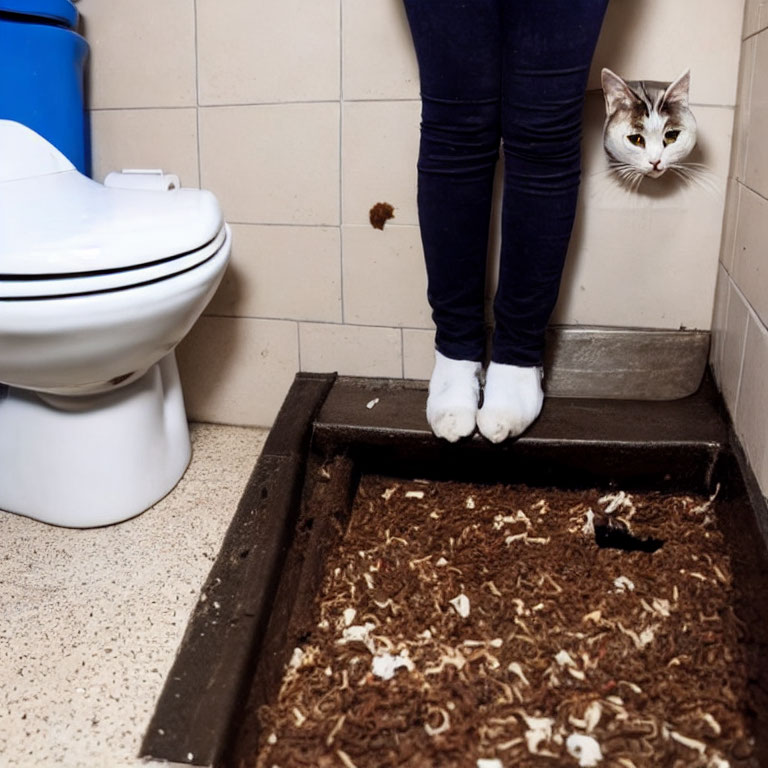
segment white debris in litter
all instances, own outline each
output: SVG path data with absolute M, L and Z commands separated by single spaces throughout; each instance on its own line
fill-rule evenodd
M 447 562 L 446 558 L 441 556 L 436 562 L 435 565 L 438 567 L 443 567 L 447 565 L 448 565 L 448 560 Z
M 576 663 L 570 655 L 566 650 L 560 650 L 555 656 L 555 661 L 561 666 L 567 666 L 576 667 Z
M 367 409 L 372 409 L 380 402 L 380 398 L 375 398 L 367 403 L 366 406 Z
M 353 642 L 361 642 L 374 655 L 376 651 L 376 647 L 370 633 L 377 627 L 373 622 L 367 622 L 363 625 L 353 625 L 344 629 L 342 634 L 342 638 L 336 641 L 339 644 L 345 644 Z
M 297 726 L 301 727 L 305 721 L 306 723 L 307 718 L 297 707 L 293 707 L 293 713 Z
M 602 707 L 599 701 L 595 700 L 588 705 L 585 711 L 584 718 L 587 732 L 591 733 L 599 723 L 602 715 Z
M 478 758 L 476 764 L 476 768 L 504 768 L 502 761 L 497 758 Z
M 725 759 L 719 755 L 716 754 L 711 756 L 707 765 L 707 768 L 730 768 L 730 764 L 728 760 Z
M 474 497 L 469 496 L 466 500 L 466 504 L 465 505 L 467 509 L 475 509 L 475 502 L 473 498 Z
M 441 724 L 436 727 L 431 726 L 428 722 L 423 724 L 424 729 L 429 736 L 433 736 L 438 735 L 450 729 L 450 715 L 444 708 L 438 708 L 437 710 L 440 714 L 442 718 Z
M 607 507 L 604 511 L 605 514 L 609 514 L 621 507 L 627 507 L 633 514 L 635 511 L 635 507 L 631 495 L 627 494 L 623 491 L 620 491 L 615 494 L 607 494 L 599 499 L 599 503 L 602 504 L 608 503 Z
M 374 656 L 372 663 L 372 671 L 374 675 L 385 680 L 389 680 L 393 678 L 397 669 L 401 668 L 405 668 L 409 671 L 414 670 L 414 665 L 405 651 L 401 651 L 397 656 L 386 652 L 379 655 Z
M 698 740 L 687 737 L 675 731 L 669 731 L 669 736 L 675 741 L 689 748 L 697 751 L 700 755 L 704 755 L 706 751 L 706 744 Z
M 720 725 L 714 717 L 709 713 L 702 713 L 702 717 L 712 730 L 715 736 L 720 736 L 722 729 Z
M 627 590 L 632 591 L 636 588 L 634 584 L 628 577 L 622 576 L 618 576 L 613 582 L 614 586 L 616 587 L 616 591 L 623 592 Z
M 394 488 L 389 488 L 385 489 L 381 496 L 385 501 L 388 501 L 394 493 L 396 489 L 393 487 Z
M 470 602 L 468 598 L 465 594 L 461 593 L 449 601 L 458 614 L 463 618 L 467 618 L 470 613 Z
M 599 744 L 593 737 L 580 734 L 570 734 L 566 740 L 566 748 L 569 754 L 579 760 L 579 766 L 585 768 L 596 766 L 603 758 L 602 752 Z
M 267 743 L 271 745 L 277 744 L 278 738 L 277 736 L 273 731 L 267 739 Z
M 347 627 L 351 626 L 357 614 L 356 609 L 350 607 L 345 609 L 342 614 L 344 626 Z
M 299 668 L 302 664 L 306 654 L 302 648 L 296 647 L 293 652 L 290 660 L 288 664 L 289 668 L 295 669 Z
M 595 535 L 594 518 L 594 513 L 591 508 L 586 511 L 586 521 L 581 530 L 584 535 Z
M 423 491 L 408 491 L 405 495 L 406 498 L 423 499 L 425 495 Z
M 552 737 L 552 727 L 555 721 L 551 718 L 541 717 L 531 717 L 522 714 L 528 728 L 524 735 L 528 751 L 533 754 L 537 754 L 540 744 L 544 741 L 549 741 Z
M 530 686 L 530 683 L 526 677 L 522 669 L 521 665 L 517 662 L 511 662 L 506 669 L 516 675 L 521 681 L 525 686 Z

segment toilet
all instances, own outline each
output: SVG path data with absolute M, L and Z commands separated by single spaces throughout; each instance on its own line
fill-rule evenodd
M 117 523 L 139 514 L 167 494 L 184 474 L 192 452 L 174 350 L 204 310 L 224 274 L 231 251 L 231 235 L 214 194 L 197 188 L 166 190 L 106 187 L 79 173 L 61 152 L 32 129 L 12 120 L 0 120 L 0 509 L 60 526 L 89 527 Z

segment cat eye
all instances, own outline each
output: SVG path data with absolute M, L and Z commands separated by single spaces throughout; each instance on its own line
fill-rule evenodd
M 667 145 L 675 142 L 679 136 L 680 132 L 679 130 L 670 130 L 665 133 L 664 138 L 664 144 Z
M 645 147 L 645 141 L 644 137 L 640 134 L 633 134 L 626 137 L 632 145 L 640 147 Z

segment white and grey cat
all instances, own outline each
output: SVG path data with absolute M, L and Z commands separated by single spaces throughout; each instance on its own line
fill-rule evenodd
M 606 108 L 606 118 L 603 134 L 604 147 L 612 169 L 622 181 L 635 188 L 644 178 L 658 178 L 669 170 L 688 181 L 697 174 L 698 165 L 684 162 L 697 143 L 696 121 L 689 107 L 690 72 L 686 71 L 671 83 L 648 81 L 626 81 L 609 69 L 603 69 L 601 78 Z

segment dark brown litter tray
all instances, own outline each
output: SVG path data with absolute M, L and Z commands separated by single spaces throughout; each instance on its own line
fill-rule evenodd
M 709 377 L 694 396 L 671 402 L 607 401 L 547 399 L 540 419 L 523 438 L 494 447 L 478 436 L 453 446 L 433 438 L 424 419 L 425 388 L 409 382 L 298 374 L 247 486 L 192 618 L 142 745 L 141 755 L 186 764 L 213 766 L 256 765 L 255 753 L 271 734 L 260 733 L 258 712 L 274 717 L 274 711 L 262 708 L 275 702 L 286 665 L 317 624 L 317 600 L 327 560 L 332 562 L 350 514 L 361 476 L 364 494 L 376 487 L 430 488 L 412 481 L 445 481 L 467 497 L 470 482 L 491 493 L 501 485 L 534 495 L 553 489 L 572 499 L 602 497 L 619 498 L 622 491 L 642 498 L 700 496 L 706 500 L 717 491 L 713 535 L 718 537 L 712 553 L 727 552 L 729 573 L 715 567 L 734 588 L 727 605 L 718 606 L 719 616 L 734 615 L 736 644 L 723 651 L 734 664 L 722 673 L 741 679 L 744 697 L 740 710 L 750 734 L 728 756 L 731 766 L 768 766 L 768 523 L 764 500 L 731 433 L 718 396 Z M 672 552 L 656 529 L 632 529 L 604 517 L 594 520 L 595 544 L 633 550 L 629 558 L 653 557 L 652 551 Z M 579 659 L 561 657 L 562 668 L 553 671 L 576 685 L 581 671 Z M 336 749 L 327 765 L 374 765 Z M 501 517 L 507 537 L 527 536 L 520 521 Z M 537 762 L 503 761 L 501 765 L 579 765 L 575 758 Z M 436 765 L 438 759 L 414 754 L 403 765 Z M 434 712 L 435 722 L 420 723 L 433 733 L 445 724 Z M 709 658 L 727 646 L 719 635 Z M 476 766 L 476 756 L 466 760 L 444 764 Z M 608 756 L 599 766 L 627 765 Z M 640 768 L 650 764 L 640 755 L 632 763 Z M 707 765 L 683 759 L 668 765 Z M 667 611 L 664 603 L 649 604 L 649 610 Z M 316 763 L 288 762 L 283 754 L 281 767 Z M 707 711 L 709 728 L 721 726 Z M 574 709 L 577 725 L 584 714 Z

